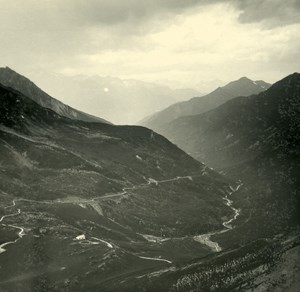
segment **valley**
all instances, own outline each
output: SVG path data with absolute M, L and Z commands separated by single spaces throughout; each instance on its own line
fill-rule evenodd
M 49 222 L 49 219 L 56 221 L 56 219 L 50 212 L 38 212 L 44 206 L 52 206 L 49 208 L 61 208 L 56 205 L 68 205 L 79 206 L 84 209 L 94 206 L 95 201 L 101 209 L 101 200 L 114 200 L 124 198 L 125 192 L 143 187 L 150 186 L 150 181 L 147 184 L 135 186 L 120 193 L 105 195 L 101 197 L 83 201 L 71 198 L 64 201 L 57 200 L 49 201 L 39 201 L 27 199 L 17 199 L 12 201 L 8 208 L 10 213 L 2 216 L 1 221 L 2 226 L 13 228 L 18 228 L 22 231 L 16 234 L 18 236 L 16 240 L 1 244 L 1 252 L 10 254 L 11 249 L 15 252 L 19 249 L 29 240 L 39 241 L 49 232 L 57 237 L 58 242 L 62 240 L 69 245 L 77 245 L 80 253 L 80 249 L 84 250 L 89 249 L 98 252 L 99 248 L 108 250 L 118 251 L 126 249 L 118 240 L 105 239 L 100 237 L 99 233 L 94 233 L 92 229 L 82 222 L 85 225 L 75 226 L 69 223 L 67 226 L 60 224 L 56 227 Z M 173 265 L 177 262 L 176 258 L 171 260 L 165 258 L 164 249 L 160 247 L 165 241 L 175 242 L 183 247 L 186 245 L 185 241 L 191 241 L 194 237 L 172 238 L 162 238 L 154 243 L 150 241 L 149 244 L 137 234 L 135 236 L 140 238 L 134 242 L 129 242 L 140 246 L 139 253 L 127 251 L 131 256 L 136 257 L 135 261 L 140 260 L 154 262 L 152 269 L 155 269 L 155 262 L 159 263 L 157 269 L 162 264 Z M 158 184 L 172 183 L 174 181 L 195 179 L 196 177 L 185 176 L 155 182 Z M 69 238 L 65 236 L 61 238 L 60 234 L 67 229 L 69 234 L 73 234 Z M 38 230 L 36 229 L 37 225 L 34 218 L 40 218 L 39 223 L 43 227 Z M 152 251 L 149 257 L 145 252 L 151 245 L 151 249 L 156 248 L 156 251 Z M 127 228 L 114 221 L 111 222 L 125 229 Z M 9 283 L 9 279 L 0 283 L 1 284 Z M 67 267 L 61 267 L 62 271 L 66 271 Z M 203 249 L 198 241 L 199 250 Z M 5 270 L 2 269 L 2 275 L 5 276 Z M 20 240 L 24 237 L 25 243 Z M 228 220 L 234 220 L 234 216 L 232 218 Z M 84 237 L 79 235 L 84 233 Z M 47 223 L 41 223 L 45 220 Z M 15 247 L 9 246 L 10 245 L 15 245 Z M 224 226 L 227 223 L 223 222 Z M 49 227 L 44 227 L 49 224 Z M 18 216 L 23 218 L 16 218 Z M 17 210 L 16 214 L 14 209 Z
M 0 292 L 300 292 L 300 0 L 144 0 L 45 0 L 1 0 L 0 36 Z
M 9 88 L 1 87 L 0 143 L 1 159 L 0 173 L 1 203 L 1 256 L 0 273 L 1 277 L 0 286 L 2 290 L 31 291 L 33 286 L 40 291 L 59 291 L 63 289 L 68 291 L 93 290 L 94 285 L 105 290 L 108 285 L 121 282 L 134 274 L 138 276 L 148 271 L 152 272 L 193 259 L 195 255 L 204 256 L 212 252 L 208 246 L 195 241 L 194 236 L 221 229 L 224 222 L 232 218 L 232 209 L 226 205 L 223 198 L 233 182 L 212 171 L 183 152 L 163 137 L 146 128 L 124 126 L 120 127 L 101 123 L 89 123 L 67 119 L 50 110 L 41 107 L 20 93 Z
M 271 131 L 277 138 L 270 137 L 269 123 L 276 119 L 271 114 L 258 129 L 259 135 L 246 133 L 240 136 L 251 145 L 255 144 L 252 138 L 259 136 L 264 146 L 248 148 L 250 152 L 237 151 L 234 155 L 227 156 L 232 148 L 226 144 L 223 148 L 207 147 L 202 143 L 202 150 L 215 160 L 204 160 L 208 165 L 216 168 L 219 172 L 194 159 L 164 137 L 149 129 L 137 126 L 115 126 L 108 123 L 88 122 L 68 118 L 38 104 L 19 91 L 0 85 L 0 156 L 0 291 L 58 291 L 165 291 L 254 291 L 263 287 L 291 287 L 298 281 L 297 272 L 300 266 L 292 255 L 297 255 L 300 242 L 300 233 L 297 216 L 297 161 L 292 159 L 297 152 L 295 147 L 298 136 L 289 134 L 297 132 L 297 120 L 287 133 L 282 121 Z M 259 111 L 256 104 L 262 104 L 274 93 L 272 86 L 266 93 L 248 98 L 237 98 L 238 101 L 247 100 L 243 115 L 234 121 L 235 114 L 228 116 L 226 112 L 235 99 L 215 110 L 224 112 L 225 119 L 215 118 L 219 124 L 233 131 L 237 121 L 242 121 L 245 129 L 252 127 L 263 110 Z M 283 120 L 287 118 L 286 111 L 291 112 L 297 95 L 287 94 L 293 101 L 277 99 Z M 220 142 L 232 144 L 230 132 L 221 130 L 225 138 Z M 214 110 L 204 114 L 209 116 L 209 126 L 214 120 Z M 289 274 L 280 272 L 277 267 L 289 269 Z M 233 156 L 244 163 L 238 165 L 232 160 Z M 220 168 L 224 160 L 234 163 Z M 281 141 L 281 146 L 276 147 L 276 141 Z M 281 280 L 274 280 L 278 273 Z M 181 132 L 189 135 L 189 130 Z M 237 139 L 237 131 L 232 136 Z M 251 112 L 254 107 L 256 116 Z

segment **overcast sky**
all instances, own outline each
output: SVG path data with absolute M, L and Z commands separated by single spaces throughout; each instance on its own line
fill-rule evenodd
M 227 82 L 245 75 L 252 79 L 262 79 L 273 82 L 295 71 L 299 71 L 300 43 L 300 0 L 294 0 L 9 0 L 0 0 L 1 13 L 0 22 L 0 65 L 10 67 L 24 74 L 37 70 L 74 75 L 78 74 L 114 76 L 167 83 L 175 87 L 200 87 L 221 80 Z

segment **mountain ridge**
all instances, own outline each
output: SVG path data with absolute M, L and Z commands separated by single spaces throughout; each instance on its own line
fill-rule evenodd
M 21 92 L 25 95 L 32 99 L 42 106 L 49 108 L 62 115 L 72 119 L 77 119 L 90 122 L 94 122 L 111 123 L 105 120 L 91 115 L 80 111 L 73 108 L 52 97 L 42 90 L 37 86 L 29 79 L 25 77 L 8 67 L 0 68 L 0 83 Z
M 202 134 L 196 134 L 197 128 L 201 125 L 201 120 L 206 121 L 208 126 L 212 123 L 212 117 L 221 119 L 221 117 L 231 117 L 233 110 L 237 115 L 240 110 L 239 105 L 242 111 L 247 108 L 248 104 L 251 106 L 251 110 L 255 111 L 259 111 L 259 109 L 256 110 L 253 104 L 258 103 L 263 107 L 266 118 L 272 113 L 277 112 L 277 107 L 281 104 L 279 103 L 286 104 L 282 96 L 287 96 L 297 94 L 298 84 L 293 86 L 290 84 L 297 81 L 300 73 L 294 73 L 277 82 L 265 91 L 257 95 L 252 95 L 245 97 L 237 97 L 212 110 L 202 114 L 181 117 L 171 122 L 162 132 L 174 142 L 182 146 L 184 142 L 188 140 L 194 136 L 195 138 Z M 172 135 L 173 131 L 183 135 L 185 137 L 181 139 L 181 142 Z M 193 127 L 190 129 L 189 139 L 185 136 L 189 127 Z M 265 99 L 265 104 L 260 100 Z M 274 96 L 278 97 L 274 100 Z M 197 130 L 201 131 L 201 127 Z M 223 140 L 226 141 L 226 136 Z M 192 150 L 189 147 L 189 152 Z M 243 119 L 242 115 L 240 119 Z M 184 147 L 182 148 L 186 149 L 188 148 Z
M 235 97 L 240 96 L 245 96 L 249 95 L 263 91 L 271 85 L 262 81 L 253 81 L 246 77 L 239 78 L 241 79 L 233 81 L 222 87 L 216 89 L 210 93 L 204 96 L 200 97 L 195 97 L 187 101 L 179 103 L 172 105 L 164 110 L 149 117 L 143 120 L 141 124 L 151 128 L 159 132 L 166 124 L 182 116 L 186 116 L 198 114 L 208 111 L 214 108 Z

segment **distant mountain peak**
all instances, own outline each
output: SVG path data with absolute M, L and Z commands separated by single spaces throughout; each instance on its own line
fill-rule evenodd
M 252 82 L 253 81 L 249 78 L 245 76 L 242 77 L 235 81 L 248 81 Z
M 254 81 L 249 78 L 245 76 L 233 81 L 222 87 L 220 88 L 227 91 L 228 91 L 232 93 L 232 97 L 240 95 L 247 95 L 256 94 L 267 89 L 272 85 L 262 80 Z
M 242 77 L 236 80 L 230 82 L 222 87 L 220 88 L 225 88 L 229 86 L 238 85 L 256 85 L 268 88 L 272 85 L 271 84 L 266 82 L 262 80 L 255 80 L 255 81 L 245 76 Z

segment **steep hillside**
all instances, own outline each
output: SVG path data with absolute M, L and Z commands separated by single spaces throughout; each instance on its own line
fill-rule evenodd
M 253 81 L 245 77 L 244 77 L 232 82 L 223 87 L 220 87 L 214 91 L 209 94 L 202 97 L 197 97 L 193 98 L 188 101 L 177 103 L 169 107 L 164 110 L 153 115 L 143 120 L 141 124 L 161 133 L 168 123 L 180 117 L 185 116 L 200 114 L 210 110 L 217 107 L 222 104 L 231 99 L 238 96 L 246 96 L 259 93 L 265 90 L 270 87 L 270 84 L 266 83 L 263 81 Z
M 281 150 L 287 146 L 296 146 L 291 142 L 296 142 L 298 138 L 297 132 L 299 125 L 299 74 L 294 74 L 278 82 L 265 92 L 253 96 L 236 98 L 213 110 L 203 114 L 179 118 L 168 125 L 163 131 L 173 141 L 201 161 L 208 162 L 210 166 L 218 168 L 227 168 L 248 160 L 252 159 L 265 151 L 270 151 L 273 149 Z M 283 145 L 278 141 L 282 140 Z M 288 144 L 283 143 L 287 141 Z
M 65 118 L 46 108 L 42 107 L 21 93 L 0 85 L 0 235 L 1 291 L 94 291 L 113 284 L 117 278 L 121 282 L 128 278 L 134 279 L 138 275 L 192 259 L 196 256 L 204 256 L 214 252 L 205 244 L 194 240 L 194 236 L 223 228 L 222 223 L 233 216 L 233 209 L 224 203 L 224 198 L 230 188 L 227 180 L 187 155 L 163 137 L 148 129 L 140 127 L 116 126 L 100 123 L 89 123 Z
M 30 98 L 40 105 L 47 108 L 51 109 L 57 113 L 68 118 L 91 122 L 97 122 L 110 123 L 103 119 L 84 113 L 64 104 L 56 99 L 50 96 L 38 87 L 32 82 L 28 79 L 7 67 L 5 68 L 0 68 L 0 84 L 10 87 L 21 92 L 26 96 Z M 85 96 L 81 98 L 86 98 Z
M 243 207 L 245 217 L 250 216 L 252 220 L 265 223 L 269 231 L 278 229 L 300 223 L 299 216 L 300 204 L 299 191 L 300 187 L 298 178 L 300 169 L 299 155 L 300 133 L 300 74 L 295 73 L 274 84 L 271 88 L 260 94 L 247 97 L 240 97 L 232 100 L 212 111 L 199 115 L 180 118 L 169 124 L 169 127 L 165 129 L 172 141 L 196 158 L 236 179 L 244 181 L 243 197 L 240 198 L 240 202 Z M 263 228 L 260 232 L 266 232 Z

